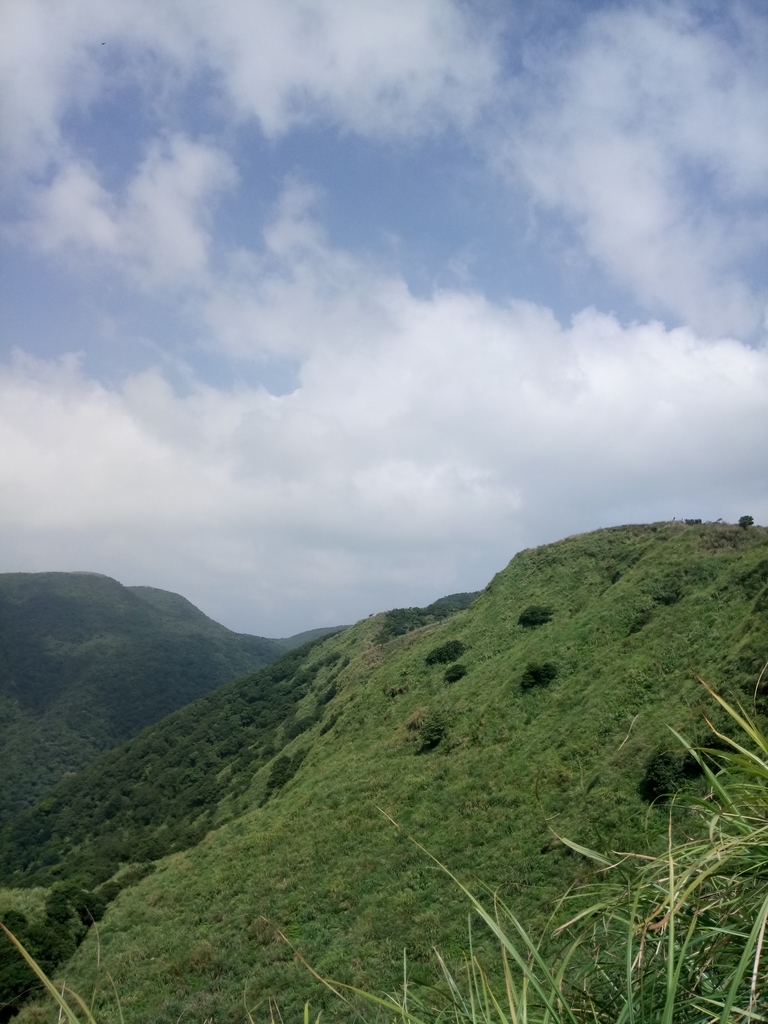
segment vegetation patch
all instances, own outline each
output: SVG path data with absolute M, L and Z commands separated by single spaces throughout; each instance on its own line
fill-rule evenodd
M 439 622 L 469 607 L 479 595 L 478 591 L 450 595 L 440 599 L 423 608 L 416 607 L 393 609 L 385 613 L 383 623 L 377 637 L 377 643 L 383 644 L 396 637 L 433 623 Z
M 454 639 L 432 649 L 426 656 L 425 661 L 427 665 L 448 664 L 456 660 L 465 652 L 466 648 L 464 644 L 459 640 Z
M 434 709 L 426 712 L 420 722 L 419 727 L 420 751 L 424 752 L 434 749 L 444 738 L 448 730 L 448 720 L 444 712 Z
M 664 750 L 656 752 L 649 760 L 638 788 L 641 797 L 648 802 L 663 802 L 686 789 L 692 781 L 701 777 L 703 773 L 699 760 L 692 753 L 673 750 Z
M 295 775 L 306 756 L 306 750 L 300 750 L 292 756 L 282 756 L 276 759 L 270 771 L 266 785 L 266 799 L 275 792 L 287 784 Z
M 13 829 L 0 832 L 0 881 L 10 884 L 49 884 L 57 878 L 51 867 L 64 860 L 59 870 L 67 877 L 88 878 L 92 887 L 106 880 L 124 863 L 152 860 L 197 844 L 215 824 L 218 804 L 226 794 L 247 788 L 256 771 L 271 761 L 282 745 L 314 725 L 323 709 L 296 718 L 297 706 L 314 684 L 327 690 L 324 674 L 339 664 L 339 657 L 315 657 L 329 639 L 321 638 L 285 654 L 273 665 L 221 688 L 146 731 L 118 750 L 106 753 L 77 776 L 64 779 L 54 790 L 54 796 L 16 817 Z
M 521 686 L 524 691 L 535 687 L 544 687 L 549 685 L 558 676 L 558 668 L 556 664 L 552 662 L 531 662 L 526 667 L 521 677 Z
M 552 618 L 554 613 L 551 607 L 540 605 L 529 605 L 520 614 L 517 623 L 525 628 L 533 628 L 548 623 Z
M 456 682 L 465 676 L 468 670 L 464 664 L 456 662 L 445 671 L 444 678 L 445 683 L 452 683 Z

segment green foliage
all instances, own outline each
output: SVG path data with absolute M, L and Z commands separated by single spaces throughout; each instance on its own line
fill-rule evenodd
M 432 649 L 426 656 L 425 661 L 426 665 L 446 664 L 455 661 L 465 652 L 466 648 L 464 644 L 459 640 L 453 639 Z
M 548 686 L 557 677 L 558 671 L 557 665 L 552 662 L 530 662 L 526 667 L 521 677 L 521 686 L 523 690 L 538 687 Z
M 525 628 L 533 628 L 547 623 L 551 620 L 554 613 L 550 607 L 539 605 L 529 605 L 520 614 L 518 618 L 518 623 Z
M 688 753 L 678 751 L 662 750 L 651 756 L 639 785 L 639 792 L 643 799 L 650 802 L 664 801 L 685 789 L 687 784 L 693 780 L 700 778 L 703 774 L 697 759 Z
M 425 987 L 413 983 L 405 966 L 400 995 L 380 995 L 344 984 L 332 986 L 359 994 L 365 1001 L 406 1024 L 435 1024 L 449 1020 L 461 1024 L 577 1024 L 585 1020 L 608 1024 L 638 1021 L 647 1024 L 723 1024 L 765 1019 L 768 970 L 763 960 L 763 945 L 768 915 L 768 854 L 764 824 L 768 816 L 768 740 L 755 723 L 714 695 L 742 732 L 736 741 L 719 736 L 716 748 L 696 752 L 678 736 L 686 750 L 676 752 L 698 764 L 699 774 L 706 777 L 706 796 L 680 805 L 687 813 L 686 838 L 655 857 L 624 855 L 618 861 L 565 839 L 568 849 L 599 864 L 603 880 L 570 894 L 569 903 L 579 911 L 557 930 L 571 940 L 543 952 L 542 939 L 532 936 L 517 914 L 494 892 L 492 907 L 438 862 L 498 945 L 493 959 L 478 957 L 471 929 L 462 971 L 452 971 L 443 955 L 436 954 L 443 980 Z
M 470 606 L 478 596 L 478 592 L 452 594 L 440 599 L 423 608 L 416 607 L 393 609 L 385 613 L 377 639 L 378 643 L 382 644 L 414 630 L 443 620 Z
M 740 517 L 738 521 L 738 525 L 744 529 L 746 529 L 754 525 L 754 518 L 750 515 L 745 515 Z
M 152 860 L 196 844 L 217 821 L 218 803 L 226 794 L 247 788 L 255 772 L 268 763 L 284 743 L 310 728 L 321 717 L 322 709 L 296 718 L 296 710 L 314 682 L 328 679 L 328 669 L 339 661 L 335 651 L 318 660 L 315 653 L 325 643 L 322 638 L 288 653 L 273 665 L 215 691 L 155 726 L 150 727 L 125 746 L 103 755 L 79 774 L 61 781 L 52 798 L 17 816 L 12 826 L 0 833 L 0 879 L 14 884 L 47 883 L 58 877 L 86 877 L 93 885 L 108 879 L 122 863 Z
M 419 727 L 420 749 L 424 751 L 430 750 L 437 746 L 444 738 L 448 729 L 448 720 L 444 712 L 438 709 L 431 709 L 425 715 Z
M 107 903 L 100 894 L 87 890 L 76 883 L 58 883 L 48 893 L 43 914 L 32 921 L 20 910 L 5 910 L 0 918 L 8 930 L 12 932 L 45 971 L 51 973 L 61 963 L 71 957 L 92 923 L 101 919 Z M 2 940 L 0 944 L 0 1020 L 8 1020 L 15 1015 L 29 996 L 40 991 L 39 978 L 12 945 Z
M 563 843 L 571 851 L 598 864 L 605 879 L 576 890 L 569 899 L 578 912 L 556 930 L 569 940 L 546 949 L 495 891 L 475 893 L 439 861 L 427 853 L 462 895 L 496 944 L 496 952 L 482 956 L 471 926 L 461 968 L 452 970 L 445 955 L 435 954 L 442 978 L 427 985 L 409 976 L 407 954 L 404 950 L 402 984 L 397 995 L 378 994 L 344 981 L 325 981 L 326 989 L 336 995 L 347 1016 L 364 1019 L 352 1000 L 356 997 L 406 1024 L 520 1024 L 577 1024 L 588 1019 L 600 1024 L 624 1024 L 631 1021 L 665 1024 L 725 1024 L 764 1019 L 768 970 L 762 960 L 764 935 L 768 921 L 768 852 L 764 834 L 768 808 L 768 740 L 754 722 L 714 695 L 742 732 L 736 741 L 718 735 L 718 747 L 696 752 L 678 736 L 706 779 L 706 798 L 688 801 L 687 838 L 656 856 L 623 854 L 618 862 L 567 839 Z M 29 965 L 59 1009 L 59 1016 L 77 1024 L 72 1002 L 82 1009 L 89 1024 L 96 1024 L 83 999 L 54 985 L 28 948 L 32 936 L 23 913 L 8 916 L 18 937 L 9 936 L 21 956 L 15 966 Z M 207 973 L 216 961 L 211 943 L 199 943 L 189 961 L 196 971 Z M 268 949 L 278 937 L 275 927 L 262 916 L 253 931 L 258 946 Z M 17 978 L 0 961 L 0 981 L 19 988 L 26 979 Z M 304 1023 L 309 1024 L 309 1000 L 304 1003 Z
M 124 587 L 112 578 L 90 573 L 0 574 L 0 747 L 3 751 L 3 784 L 0 788 L 0 828 L 11 815 L 46 797 L 63 776 L 82 767 L 106 749 L 119 745 L 141 730 L 224 683 L 277 659 L 284 651 L 277 643 L 258 637 L 236 634 L 211 620 L 181 596 L 147 587 Z
M 690 672 L 691 663 L 741 701 L 752 701 L 756 676 L 767 659 L 768 614 L 761 565 L 768 561 L 768 530 L 716 524 L 686 525 L 680 522 L 604 530 L 517 555 L 465 612 L 378 645 L 381 618 L 362 621 L 297 662 L 283 681 L 272 678 L 256 708 L 244 700 L 248 688 L 224 687 L 131 741 L 108 771 L 77 779 L 39 821 L 53 823 L 55 833 L 43 845 L 51 868 L 31 863 L 20 880 L 70 878 L 93 890 L 86 854 L 99 842 L 111 858 L 125 834 L 125 861 L 150 840 L 179 842 L 199 828 L 201 842 L 158 862 L 154 873 L 120 893 L 99 925 L 100 959 L 120 990 L 126 1024 L 157 1020 L 242 1018 L 244 985 L 249 1008 L 270 992 L 287 1020 L 300 1014 L 307 998 L 331 1021 L 354 1016 L 308 975 L 264 919 L 275 923 L 319 973 L 359 987 L 392 990 L 401 982 L 402 947 L 406 946 L 413 983 L 434 981 L 432 949 L 438 947 L 454 977 L 460 981 L 466 936 L 458 894 L 376 810 L 382 806 L 462 877 L 484 877 L 538 943 L 563 891 L 593 878 L 590 860 L 553 839 L 552 828 L 593 848 L 658 854 L 667 849 L 671 809 L 674 843 L 690 830 L 692 819 L 677 804 L 646 805 L 637 790 L 651 755 L 667 745 L 665 722 L 675 722 L 700 745 L 708 733 L 703 713 L 724 733 L 725 711 L 718 720 Z M 137 788 L 144 771 L 157 788 L 176 771 L 177 799 L 191 798 L 198 783 L 185 775 L 193 753 L 219 788 L 212 802 L 177 816 L 170 791 L 161 798 L 167 821 L 143 820 L 145 791 Z M 430 650 L 455 638 L 464 643 L 467 675 L 449 687 L 425 659 Z M 74 987 L 89 992 L 98 955 L 93 929 L 59 973 Z M 566 683 L 524 692 L 515 683 L 531 663 L 556 663 Z M 302 749 L 307 755 L 291 780 L 262 803 L 274 759 Z M 427 710 L 442 713 L 450 726 L 433 751 L 415 756 Z M 533 603 L 558 609 L 547 627 L 527 630 L 516 625 L 520 611 Z M 331 685 L 337 689 L 316 725 L 285 745 L 286 727 L 312 715 Z M 494 964 L 489 937 L 477 934 L 474 951 L 503 993 L 503 965 Z M 654 588 L 669 578 L 680 579 L 681 597 L 671 605 L 653 601 Z M 104 1024 L 117 1024 L 118 1012 L 101 986 L 94 1007 Z M 102 802 L 118 807 L 121 827 L 100 837 Z M 80 818 L 98 811 L 93 832 L 82 830 L 63 804 L 76 799 Z M 250 714 L 282 707 L 270 728 L 256 731 Z M 630 625 L 644 607 L 653 611 L 641 632 L 629 634 Z M 540 954 L 556 955 L 559 938 L 543 938 Z M 17 821 L 2 840 L 16 851 Z M 331 651 L 343 656 L 331 666 L 317 665 Z M 493 911 L 492 897 L 479 894 L 484 910 Z M 555 919 L 561 924 L 572 908 L 560 908 Z M 30 1008 L 18 1024 L 35 1020 Z
M 460 663 L 455 663 L 446 670 L 444 676 L 444 681 L 447 683 L 453 683 L 458 681 L 466 675 L 468 670 L 464 664 Z
M 282 788 L 295 775 L 306 755 L 306 751 L 300 750 L 291 757 L 287 756 L 282 756 L 276 759 L 273 764 L 266 782 L 266 792 L 267 798 L 274 791 Z

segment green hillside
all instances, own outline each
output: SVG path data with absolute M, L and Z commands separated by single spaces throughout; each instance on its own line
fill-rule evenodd
M 217 624 L 179 595 L 148 587 L 125 587 L 108 577 L 92 573 L 0 574 L 0 748 L 2 752 L 3 784 L 0 788 L 0 825 L 14 813 L 47 795 L 64 775 L 81 768 L 101 752 L 123 742 L 144 728 L 237 676 L 272 662 L 283 653 L 281 646 L 265 638 L 236 634 Z
M 664 523 L 600 531 L 518 554 L 467 610 L 402 633 L 403 614 L 385 613 L 308 647 L 179 711 L 60 787 L 55 800 L 15 820 L 1 836 L 5 884 L 51 885 L 75 915 L 78 885 L 112 901 L 99 928 L 101 963 L 115 979 L 125 1021 L 244 1020 L 245 1008 L 262 1002 L 255 1019 L 268 1018 L 267 996 L 276 997 L 284 1019 L 295 1019 L 306 998 L 334 1019 L 345 1014 L 274 932 L 276 923 L 321 974 L 375 990 L 394 990 L 401 979 L 403 946 L 415 978 L 433 978 L 433 945 L 453 961 L 466 946 L 466 907 L 450 883 L 376 808 L 382 808 L 462 877 L 487 881 L 535 929 L 549 916 L 552 898 L 588 875 L 588 864 L 557 842 L 554 832 L 602 849 L 650 849 L 666 840 L 667 812 L 646 802 L 661 786 L 694 785 L 683 759 L 670 753 L 670 722 L 695 740 L 706 734 L 702 711 L 719 720 L 711 701 L 690 673 L 693 665 L 723 693 L 748 702 L 768 652 L 768 529 Z M 72 987 L 88 992 L 97 967 L 93 929 L 61 973 Z M 105 987 L 95 997 L 103 1021 L 119 1019 Z M 155 864 L 143 863 L 165 844 L 178 850 Z M 113 882 L 99 885 L 119 861 L 130 861 Z M 19 1019 L 42 1020 L 30 1006 Z

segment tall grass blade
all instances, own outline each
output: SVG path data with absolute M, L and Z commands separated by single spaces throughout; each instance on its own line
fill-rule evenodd
M 63 986 L 60 994 L 58 990 L 20 941 L 16 938 L 4 924 L 0 921 L 0 927 L 42 983 L 46 990 L 58 1006 L 60 1015 L 63 1014 L 69 1024 L 83 1024 L 63 996 L 65 992 L 80 1006 L 85 1016 L 87 1024 L 97 1024 L 90 1010 L 80 996 Z

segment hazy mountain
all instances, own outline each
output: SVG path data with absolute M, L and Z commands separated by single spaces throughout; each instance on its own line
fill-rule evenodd
M 9 815 L 45 796 L 64 775 L 85 765 L 97 754 L 126 740 L 142 729 L 231 679 L 276 660 L 284 652 L 280 643 L 259 637 L 237 634 L 214 622 L 181 596 L 149 587 L 126 587 L 109 577 L 92 573 L 0 574 L 0 747 L 4 782 L 0 790 L 0 825 Z

